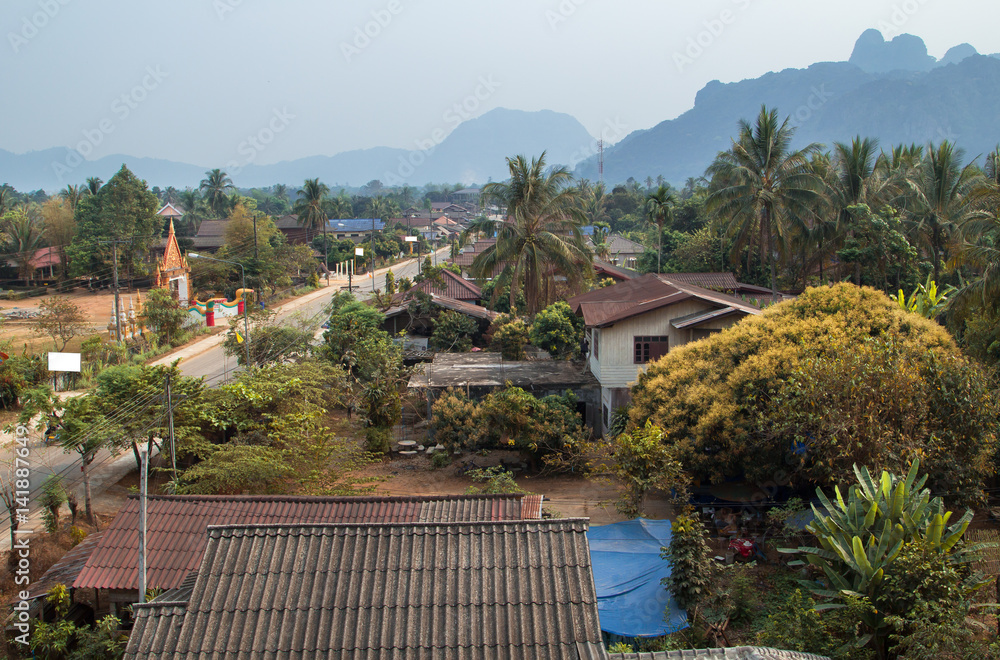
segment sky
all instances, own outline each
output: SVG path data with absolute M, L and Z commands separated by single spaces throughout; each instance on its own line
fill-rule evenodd
M 161 158 L 213 168 L 234 159 L 262 164 L 379 146 L 413 148 L 454 128 L 458 121 L 501 107 L 530 111 L 547 109 L 574 115 L 595 137 L 610 123 L 632 130 L 648 128 L 692 108 L 696 92 L 711 80 L 731 82 L 823 61 L 846 61 L 858 36 L 867 28 L 879 28 L 887 39 L 907 31 L 924 39 L 931 55 L 940 58 L 948 48 L 967 41 L 982 53 L 1000 53 L 1000 4 L 993 0 L 729 0 L 689 2 L 662 0 L 514 0 L 491 2 L 440 0 L 178 0 L 159 2 L 104 0 L 5 0 L 0 11 L 0 90 L 0 148 L 17 153 L 54 147 L 73 147 L 90 160 L 111 154 Z

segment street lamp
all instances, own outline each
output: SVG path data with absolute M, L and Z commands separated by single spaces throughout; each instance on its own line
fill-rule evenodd
M 198 253 L 188 252 L 187 256 L 240 266 L 241 271 L 241 279 L 245 297 L 246 289 L 245 270 L 242 264 L 232 261 L 205 256 Z M 246 337 L 244 343 L 246 363 L 248 370 L 251 365 L 249 348 L 250 338 L 248 326 L 247 301 L 244 296 L 243 305 L 243 312 L 245 331 Z

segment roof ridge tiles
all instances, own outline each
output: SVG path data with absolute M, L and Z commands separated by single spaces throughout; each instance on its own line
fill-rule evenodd
M 499 527 L 522 527 L 535 526 L 556 529 L 585 529 L 589 527 L 589 518 L 572 518 L 515 520 L 461 521 L 370 522 L 310 523 L 298 523 L 294 522 L 254 524 L 256 523 L 207 525 L 208 536 L 219 538 L 222 532 L 240 530 L 244 531 L 293 530 L 318 529 L 373 529 L 462 528 L 479 528 L 483 530 Z
M 351 495 L 329 496 L 273 495 L 184 495 L 152 494 L 147 496 L 147 500 L 180 501 L 230 501 L 235 502 L 282 501 L 305 502 L 381 502 L 385 501 L 394 502 L 460 501 L 465 500 L 516 499 L 524 498 L 524 494 L 474 494 L 452 495 Z M 136 493 L 131 493 L 126 498 L 136 500 L 141 496 Z

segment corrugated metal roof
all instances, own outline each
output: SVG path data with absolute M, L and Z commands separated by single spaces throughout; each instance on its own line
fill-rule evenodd
M 584 519 L 564 519 L 549 521 L 485 523 L 259 526 L 225 526 L 209 528 L 207 549 L 180 628 L 172 605 L 138 607 L 145 620 L 130 637 L 126 658 L 238 657 L 243 658 L 521 658 L 572 659 L 600 657 L 601 636 Z
M 373 228 L 374 221 L 374 231 L 381 231 L 384 227 L 384 222 L 380 219 L 356 219 L 330 219 L 327 221 L 328 227 L 328 232 L 340 233 L 347 232 L 370 232 Z
M 448 270 L 441 270 L 441 276 L 445 285 L 443 287 L 430 280 L 423 280 L 412 287 L 411 291 L 421 291 L 425 293 L 438 295 L 462 301 L 478 301 L 482 295 L 481 289 L 475 284 Z
M 467 316 L 492 322 L 500 314 L 482 306 L 448 297 L 430 293 L 430 302 L 435 306 L 458 312 Z M 393 300 L 393 306 L 382 312 L 387 319 L 407 312 L 410 298 L 405 294 L 398 294 Z
M 759 647 L 740 646 L 723 649 L 705 649 L 656 652 L 628 653 L 617 653 L 609 654 L 610 660 L 831 660 L 827 657 L 806 653 Z
M 701 324 L 736 312 L 737 310 L 732 307 L 725 307 L 680 317 L 672 320 L 671 325 L 678 329 L 690 328 Z
M 694 298 L 705 302 L 723 307 L 729 307 L 746 314 L 759 314 L 761 309 L 736 297 L 684 283 L 669 280 L 669 275 L 648 274 L 641 277 L 599 289 L 570 298 L 568 302 L 575 313 L 583 315 L 586 326 L 606 326 L 654 310 Z
M 250 496 L 150 496 L 147 509 L 148 532 L 147 583 L 151 588 L 176 589 L 188 574 L 199 566 L 206 543 L 205 531 L 211 525 L 230 523 L 259 524 L 402 522 L 481 520 L 522 520 L 521 496 L 468 496 L 429 497 L 286 497 Z M 130 496 L 106 531 L 73 584 L 76 588 L 118 589 L 138 589 L 139 496 Z
M 67 554 L 49 568 L 39 579 L 31 583 L 29 593 L 29 600 L 45 596 L 51 588 L 58 584 L 70 586 L 81 572 L 87 561 L 102 539 L 105 532 L 97 532 L 88 535 L 85 539 L 69 550 Z
M 713 273 L 671 273 L 661 275 L 661 278 L 670 281 L 693 285 L 713 290 L 730 292 L 734 291 L 740 286 L 734 275 L 728 272 L 717 272 Z

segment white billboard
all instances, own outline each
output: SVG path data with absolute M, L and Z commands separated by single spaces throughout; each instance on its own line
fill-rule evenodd
M 74 372 L 79 373 L 81 370 L 81 353 L 70 353 L 48 352 L 48 370 L 55 372 Z

